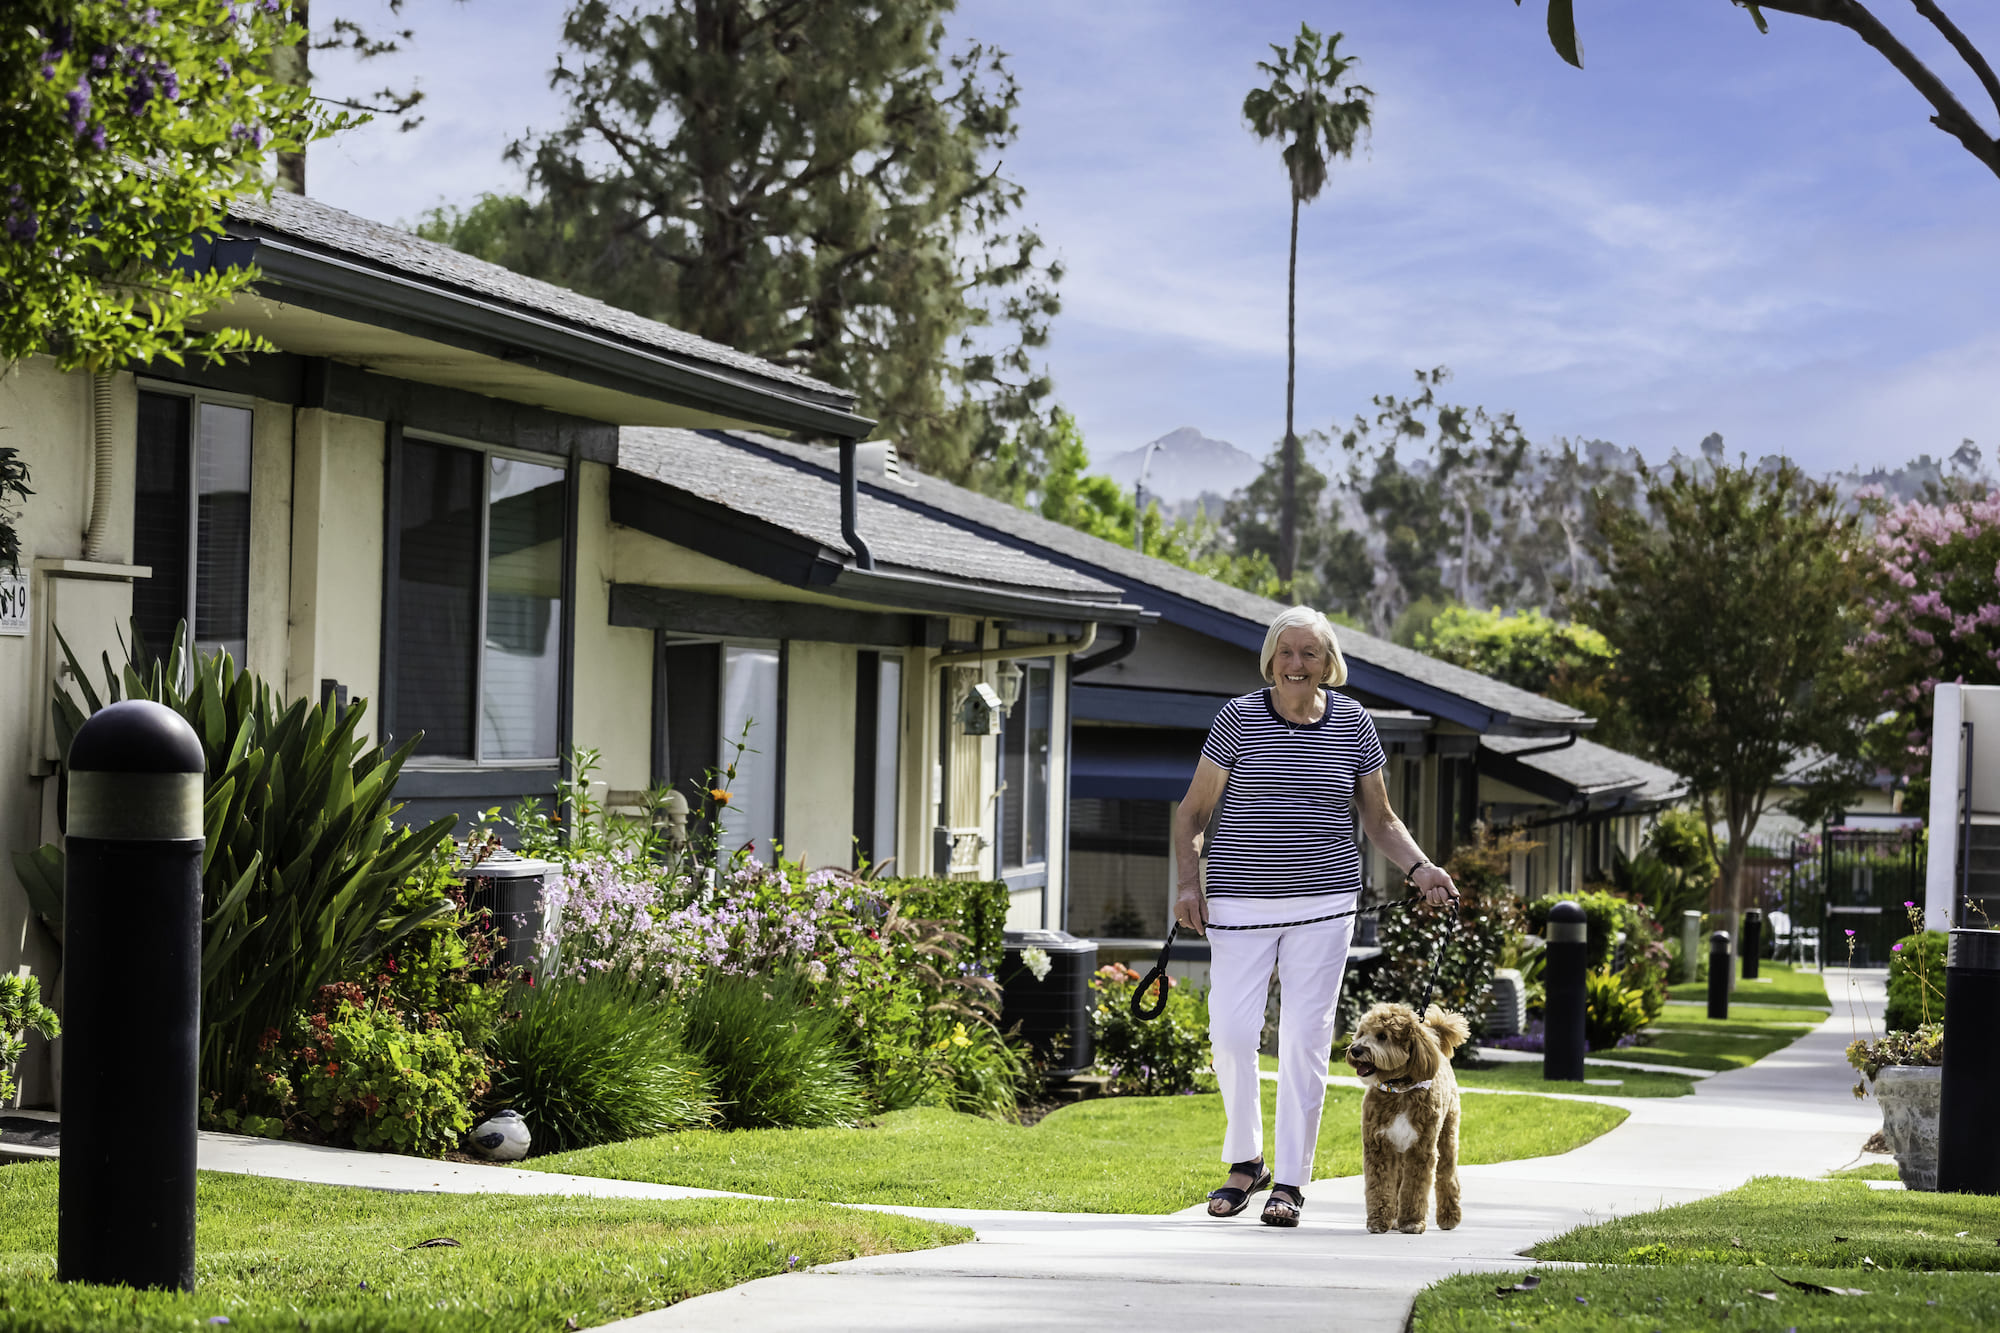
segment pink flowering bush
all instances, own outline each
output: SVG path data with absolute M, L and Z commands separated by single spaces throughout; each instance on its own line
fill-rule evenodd
M 1882 757 L 1886 765 L 1910 775 L 1923 771 L 1929 753 L 1932 693 L 1937 683 L 2000 684 L 2000 491 L 1930 503 L 1883 504 L 1878 492 L 1861 496 L 1877 515 L 1868 628 L 1856 648 L 1881 686 L 1883 707 L 1896 716 Z

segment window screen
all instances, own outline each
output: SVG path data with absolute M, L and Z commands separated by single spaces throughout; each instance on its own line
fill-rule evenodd
M 726 645 L 723 653 L 722 757 L 726 765 L 749 724 L 747 748 L 734 761 L 738 772 L 730 786 L 732 800 L 722 813 L 724 849 L 731 852 L 747 842 L 754 842 L 756 859 L 768 863 L 774 861 L 771 845 L 777 823 L 780 721 L 778 711 L 779 651 L 775 648 Z
M 138 397 L 134 527 L 134 563 L 151 568 L 151 577 L 134 581 L 133 621 L 144 651 L 151 658 L 167 652 L 178 625 L 187 617 L 190 587 L 191 510 L 190 441 L 191 399 L 177 396 L 141 392 Z
M 478 632 L 483 474 L 481 456 L 471 450 L 407 439 L 400 449 L 400 504 L 396 517 L 398 596 L 395 653 L 394 734 L 404 739 L 422 731 L 416 754 L 474 759 L 472 726 L 475 656 Z
M 1043 864 L 1047 857 L 1050 745 L 1049 728 L 1051 669 L 1047 662 L 1022 663 L 1023 676 L 1016 699 L 1003 728 L 1000 778 L 1005 785 L 1001 794 L 1001 845 L 1004 870 Z
M 195 548 L 195 648 L 204 655 L 226 652 L 240 665 L 244 660 L 247 645 L 248 589 L 250 558 L 250 492 L 253 413 L 247 408 L 205 402 L 198 405 L 199 431 L 196 453 L 197 534 Z
M 488 760 L 551 758 L 556 756 L 562 604 L 561 600 L 565 502 L 564 472 L 558 468 L 495 456 L 489 458 L 487 576 L 483 694 L 481 714 L 481 757 Z

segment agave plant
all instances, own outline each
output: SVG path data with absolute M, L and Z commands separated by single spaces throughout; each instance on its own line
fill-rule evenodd
M 63 753 L 90 713 L 126 698 L 155 700 L 189 721 L 202 743 L 207 763 L 204 810 L 201 1089 L 234 1107 L 263 1035 L 306 1006 L 319 987 L 352 974 L 411 932 L 452 908 L 448 900 L 398 914 L 396 889 L 453 830 L 450 816 L 417 831 L 395 827 L 392 789 L 416 738 L 391 753 L 356 736 L 366 703 L 339 708 L 299 700 L 285 706 L 266 683 L 237 667 L 227 654 L 196 659 L 183 678 L 182 632 L 167 655 L 138 668 L 103 662 L 105 689 L 100 695 L 66 643 L 61 644 L 82 698 L 57 690 L 56 724 Z M 15 862 L 45 916 L 52 888 L 59 905 L 63 854 L 51 845 Z

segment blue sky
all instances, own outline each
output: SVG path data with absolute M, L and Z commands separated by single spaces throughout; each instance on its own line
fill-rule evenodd
M 1029 191 L 1026 215 L 1069 268 L 1048 363 L 1098 458 L 1188 424 L 1261 455 L 1283 432 L 1286 192 L 1275 148 L 1252 140 L 1239 115 L 1258 60 L 1304 22 L 1342 32 L 1376 98 L 1372 141 L 1305 212 L 1300 233 L 1300 428 L 1343 424 L 1377 393 L 1402 391 L 1416 366 L 1450 365 L 1456 400 L 1515 410 L 1531 435 L 1608 438 L 1657 459 L 1719 430 L 1733 452 L 1790 454 L 1815 470 L 1894 463 L 1974 437 L 1992 459 L 2000 423 L 2000 181 L 1927 121 L 1928 108 L 1882 59 L 1846 31 L 1773 13 L 1768 37 L 1725 0 L 1596 0 L 1579 5 L 1587 69 L 1571 70 L 1547 46 L 1539 0 L 1351 0 L 1349 4 L 1136 0 L 963 0 L 954 31 L 1004 48 L 1022 85 L 1022 136 L 1002 168 Z M 417 75 L 430 96 L 425 125 L 406 135 L 379 124 L 314 149 L 309 188 L 327 202 L 391 222 L 518 183 L 499 155 L 511 137 L 557 124 L 563 107 L 546 89 L 564 8 L 553 0 L 410 0 L 411 50 L 362 68 L 321 56 L 327 88 L 352 92 Z M 1979 110 L 1978 90 L 1903 4 L 1874 5 Z M 2000 60 L 2000 5 L 1956 0 L 1954 17 Z M 320 0 L 314 20 L 386 15 L 384 0 Z

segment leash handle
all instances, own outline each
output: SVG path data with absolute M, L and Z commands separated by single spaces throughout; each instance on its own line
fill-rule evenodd
M 1171 924 L 1169 934 L 1154 966 L 1145 976 L 1130 997 L 1129 1006 L 1132 1016 L 1142 1021 L 1154 1019 L 1163 1013 L 1167 1003 L 1169 985 L 1166 971 L 1180 924 L 1177 919 Z M 1157 1001 L 1150 1005 L 1144 1004 L 1145 997 L 1157 984 L 1158 988 Z

